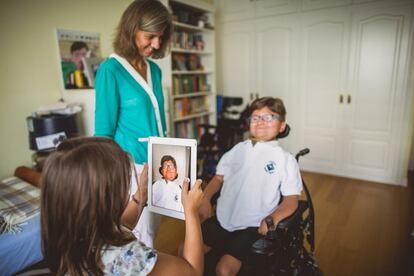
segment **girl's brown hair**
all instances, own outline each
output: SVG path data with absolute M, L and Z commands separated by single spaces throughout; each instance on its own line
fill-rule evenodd
M 250 115 L 256 110 L 266 107 L 267 107 L 272 111 L 278 114 L 283 122 L 286 120 L 286 109 L 283 102 L 280 98 L 267 97 L 263 97 L 255 100 L 254 100 L 250 106 Z
M 114 51 L 119 55 L 129 60 L 136 58 L 139 54 L 138 50 L 135 44 L 135 35 L 137 31 L 154 32 L 164 32 L 161 38 L 161 44 L 159 49 L 154 51 L 151 57 L 157 59 L 165 56 L 169 49 L 172 31 L 172 17 L 169 11 L 162 3 L 157 0 L 134 0 L 127 8 L 124 12 L 117 28 L 115 38 L 113 42 Z
M 97 275 L 103 275 L 103 265 L 101 260 L 102 250 L 108 245 L 122 246 L 134 240 L 133 235 L 121 228 L 121 216 L 128 202 L 132 165 L 130 157 L 112 140 L 108 138 L 88 137 L 65 140 L 59 145 L 56 151 L 50 155 L 46 161 L 41 180 L 41 233 L 43 244 L 44 256 L 53 274 L 62 275 L 68 273 L 72 275 L 90 274 Z

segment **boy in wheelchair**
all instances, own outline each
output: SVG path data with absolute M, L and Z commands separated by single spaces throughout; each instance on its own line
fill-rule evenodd
M 216 275 L 236 275 L 248 258 L 252 243 L 276 228 L 278 222 L 291 215 L 298 208 L 298 200 L 302 190 L 302 182 L 298 165 L 294 157 L 279 146 L 276 138 L 279 133 L 283 132 L 286 126 L 285 120 L 286 112 L 283 102 L 279 98 L 265 97 L 257 99 L 251 104 L 249 121 L 250 139 L 237 144 L 220 159 L 215 175 L 206 187 L 204 200 L 200 208 L 200 216 L 204 221 L 202 225 L 205 253 L 215 248 L 220 247 L 222 255 L 215 268 Z M 220 190 L 220 195 L 217 201 L 216 216 L 212 217 L 212 211 L 211 198 Z M 268 229 L 266 221 L 273 221 L 273 229 Z M 280 204 L 281 194 L 284 198 Z

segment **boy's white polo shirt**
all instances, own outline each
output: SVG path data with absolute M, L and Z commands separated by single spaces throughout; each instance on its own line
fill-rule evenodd
M 184 211 L 181 200 L 181 191 L 182 189 L 176 180 L 172 181 L 167 181 L 164 179 L 160 179 L 154 183 L 152 187 L 153 191 L 153 205 L 160 207 L 177 211 L 182 212 Z
M 224 176 L 224 182 L 217 204 L 217 218 L 223 228 L 229 231 L 244 229 L 248 227 L 259 227 L 262 219 L 273 212 L 279 204 L 281 193 L 283 196 L 294 195 L 300 195 L 302 188 L 302 183 L 298 165 L 294 157 L 279 146 L 277 141 L 258 142 L 253 146 L 251 140 L 247 140 L 239 143 L 223 156 L 218 164 L 216 174 Z

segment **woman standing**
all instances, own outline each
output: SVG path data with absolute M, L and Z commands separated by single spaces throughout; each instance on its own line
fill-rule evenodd
M 113 138 L 122 148 L 133 156 L 138 172 L 142 171 L 142 164 L 147 162 L 147 137 L 152 136 L 166 136 L 166 126 L 160 67 L 146 58 L 160 58 L 164 57 L 169 47 L 172 30 L 172 22 L 171 15 L 165 6 L 157 0 L 135 0 L 125 10 L 118 25 L 113 43 L 114 53 L 104 62 L 100 66 L 97 74 L 95 86 L 96 90 L 95 135 Z M 153 214 L 144 211 L 134 232 L 138 238 L 149 246 L 153 246 L 153 241 L 159 222 L 159 218 L 155 218 Z M 137 188 L 134 182 L 130 192 L 133 194 Z

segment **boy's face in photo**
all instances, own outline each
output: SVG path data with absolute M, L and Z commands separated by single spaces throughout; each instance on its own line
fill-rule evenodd
M 268 107 L 264 107 L 256 110 L 251 114 L 250 129 L 250 134 L 258 140 L 263 141 L 269 141 L 275 139 L 276 136 L 285 129 L 285 122 L 281 122 L 278 116 L 278 114 L 272 111 Z M 268 122 L 265 120 L 271 118 Z M 268 115 L 276 115 L 272 117 Z
M 170 160 L 163 162 L 162 170 L 162 174 L 165 180 L 172 181 L 176 178 L 177 172 L 176 168 L 174 164 L 171 160 Z
M 86 57 L 88 52 L 88 49 L 84 47 L 84 48 L 79 49 L 72 52 L 72 61 L 76 63 L 77 63 L 81 62 L 82 58 Z

